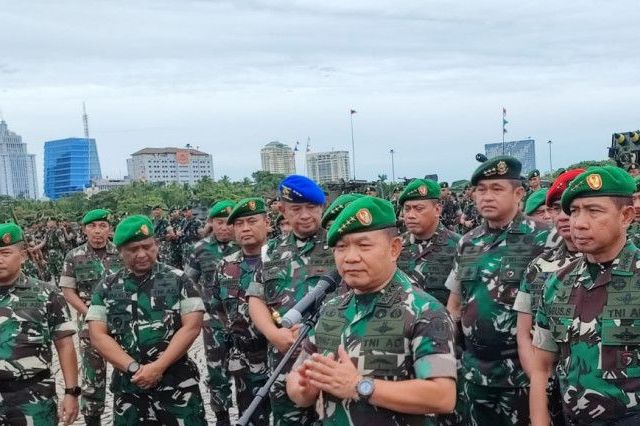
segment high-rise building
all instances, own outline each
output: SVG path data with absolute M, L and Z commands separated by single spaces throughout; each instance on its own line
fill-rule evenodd
M 83 191 L 90 186 L 92 181 L 101 179 L 101 171 L 95 139 L 91 138 L 68 138 L 64 139 L 45 142 L 44 173 L 45 195 L 52 200 L 74 193 Z
M 127 160 L 128 175 L 131 180 L 141 180 L 149 182 L 173 182 L 194 184 L 204 177 L 214 178 L 212 155 L 188 147 L 182 148 L 169 148 L 145 148 L 134 153 Z
M 528 139 L 524 140 L 504 142 L 504 155 L 509 155 L 518 159 L 522 164 L 522 174 L 526 175 L 532 170 L 536 169 L 535 146 L 535 141 L 532 139 Z M 485 144 L 485 154 L 488 158 L 492 158 L 496 156 L 503 155 L 503 143 L 497 143 Z
M 349 151 L 332 151 L 330 152 L 307 153 L 306 158 L 309 177 L 319 183 L 335 182 L 341 180 L 349 180 L 350 176 L 349 159 Z
M 295 174 L 296 170 L 295 163 L 295 154 L 291 147 L 278 141 L 274 141 L 265 145 L 261 150 L 262 170 L 272 173 L 284 174 L 285 175 Z
M 4 120 L 0 120 L 0 195 L 6 195 L 19 198 L 38 198 L 38 191 L 35 160 L 35 154 L 28 154 L 26 144 L 22 142 L 22 137 L 15 133 L 9 130 L 7 124 Z

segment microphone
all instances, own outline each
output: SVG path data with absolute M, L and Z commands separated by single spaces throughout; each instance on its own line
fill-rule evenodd
M 316 286 L 299 301 L 282 317 L 281 324 L 283 328 L 290 328 L 294 325 L 300 323 L 304 314 L 310 309 L 313 309 L 326 297 L 327 293 L 334 291 L 341 278 L 337 271 L 333 271 L 321 277 Z

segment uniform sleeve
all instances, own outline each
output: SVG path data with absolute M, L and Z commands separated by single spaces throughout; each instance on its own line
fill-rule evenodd
M 256 297 L 262 300 L 266 299 L 265 298 L 264 293 L 264 287 L 262 278 L 263 264 L 262 261 L 256 268 L 254 273 L 253 280 L 250 284 L 246 292 L 246 297 Z
M 186 274 L 181 277 L 182 284 L 181 288 L 180 307 L 180 313 L 183 315 L 194 312 L 204 312 L 205 310 L 203 301 L 199 292 L 193 280 L 191 280 Z
M 414 325 L 411 340 L 411 345 L 414 356 L 414 368 L 417 378 L 424 379 L 439 377 L 450 377 L 455 379 L 457 375 L 457 369 L 454 346 L 454 326 L 446 310 L 440 306 L 429 305 L 421 314 Z
M 60 290 L 56 288 L 51 288 L 49 296 L 49 302 L 47 315 L 49 331 L 54 341 L 66 337 L 71 336 L 76 333 L 76 328 L 71 316 L 68 306 Z
M 518 292 L 515 299 L 513 309 L 518 312 L 532 315 L 532 297 L 530 291 L 530 281 L 535 279 L 537 269 L 536 269 L 534 262 L 530 263 L 525 271 L 522 279 L 520 283 Z
M 551 352 L 558 352 L 559 348 L 552 334 L 549 321 L 547 300 L 550 300 L 550 294 L 556 286 L 550 285 L 546 285 L 545 288 L 541 303 L 536 313 L 535 320 L 535 324 L 532 343 L 534 347 Z M 551 280 L 555 280 L 555 274 L 549 279 Z
M 201 270 L 200 263 L 197 256 L 198 251 L 196 247 L 190 255 L 188 259 L 184 268 L 185 273 L 189 278 L 195 282 L 198 282 L 201 275 Z
M 103 279 L 99 284 L 93 294 L 91 300 L 91 304 L 85 317 L 85 321 L 96 321 L 107 322 L 107 313 L 106 306 L 104 301 L 106 292 L 106 281 Z
M 459 295 L 461 294 L 461 281 L 457 278 L 459 274 L 459 260 L 461 256 L 462 250 L 463 239 L 461 238 L 458 242 L 454 259 L 452 269 L 445 283 L 445 287 L 451 291 L 449 292 Z
M 77 288 L 76 284 L 75 275 L 75 268 L 73 260 L 72 252 L 69 252 L 65 257 L 62 271 L 59 284 L 60 287 Z

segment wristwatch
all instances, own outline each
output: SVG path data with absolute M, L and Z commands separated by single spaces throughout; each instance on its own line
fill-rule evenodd
M 76 387 L 66 388 L 64 389 L 64 393 L 67 395 L 71 395 L 76 397 L 80 395 L 81 393 L 81 388 L 78 386 L 74 386 Z
M 369 377 L 363 377 L 356 385 L 356 391 L 360 399 L 362 399 L 367 402 L 375 390 L 375 383 L 373 378 Z
M 127 373 L 131 374 L 129 375 L 135 375 L 133 374 L 137 373 L 140 368 L 140 364 L 136 361 L 132 361 L 127 367 Z

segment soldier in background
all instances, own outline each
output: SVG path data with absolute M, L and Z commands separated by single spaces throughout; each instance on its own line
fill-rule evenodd
M 469 186 L 468 190 L 465 193 L 465 197 L 469 197 L 468 198 L 462 211 L 462 215 L 460 219 L 460 233 L 463 235 L 473 229 L 481 225 L 482 219 L 478 212 L 476 204 L 474 199 L 475 187 Z
M 634 220 L 629 227 L 627 233 L 630 240 L 638 247 L 640 247 L 640 176 L 635 176 L 634 180 L 636 184 L 636 189 L 633 195 L 633 203 L 635 215 Z
M 77 385 L 77 360 L 72 336 L 76 332 L 66 303 L 58 287 L 21 274 L 21 265 L 26 256 L 22 230 L 14 223 L 0 224 L 0 344 L 0 425 L 13 425 L 53 426 L 58 424 L 58 412 L 65 425 L 73 424 L 78 414 L 78 396 L 81 390 Z M 52 342 L 55 346 L 65 384 L 65 396 L 58 411 L 55 379 L 52 375 Z
M 204 406 L 200 392 L 198 368 L 186 353 L 201 330 L 204 305 L 195 284 L 181 271 L 157 261 L 158 248 L 151 221 L 147 216 L 135 215 L 124 218 L 117 226 L 114 235 L 114 244 L 118 247 L 124 266 L 122 270 L 103 279 L 93 295 L 87 316 L 92 344 L 114 368 L 110 387 L 114 395 L 113 414 L 115 426 L 142 424 L 179 425 L 206 425 Z
M 50 217 L 46 223 L 46 229 L 43 240 L 41 245 L 38 246 L 41 250 L 45 257 L 48 272 L 56 284 L 58 284 L 63 264 L 66 251 L 66 241 L 65 236 L 62 230 L 59 226 L 59 222 L 56 218 Z
M 169 226 L 169 222 L 164 216 L 164 207 L 159 204 L 152 206 L 151 215 L 152 223 L 154 227 L 155 235 L 159 245 L 159 261 L 166 263 L 169 263 L 170 257 L 170 246 L 169 242 L 166 238 Z
M 182 219 L 180 223 L 180 229 L 181 233 L 180 242 L 182 249 L 182 258 L 186 264 L 186 262 L 193 251 L 194 245 L 201 238 L 199 232 L 202 227 L 202 223 L 198 219 L 193 216 L 192 206 L 184 206 L 182 210 Z
M 454 231 L 459 222 L 462 213 L 459 204 L 450 190 L 448 182 L 440 182 L 440 200 L 442 207 L 441 216 L 440 216 L 442 224 L 449 230 Z
M 524 214 L 536 220 L 552 225 L 553 223 L 553 214 L 550 208 L 546 204 L 546 199 L 548 190 L 546 188 L 542 188 L 530 194 L 525 204 L 524 210 Z
M 81 410 L 87 426 L 99 426 L 105 406 L 106 388 L 106 364 L 102 356 L 91 345 L 88 328 L 84 318 L 89 308 L 93 292 L 100 280 L 107 275 L 117 272 L 122 267 L 117 249 L 109 240 L 111 234 L 110 211 L 103 209 L 96 209 L 86 213 L 82 220 L 83 230 L 87 237 L 87 243 L 72 250 L 66 255 L 60 280 L 60 285 L 66 300 L 77 312 L 79 344 L 81 362 L 82 382 Z

